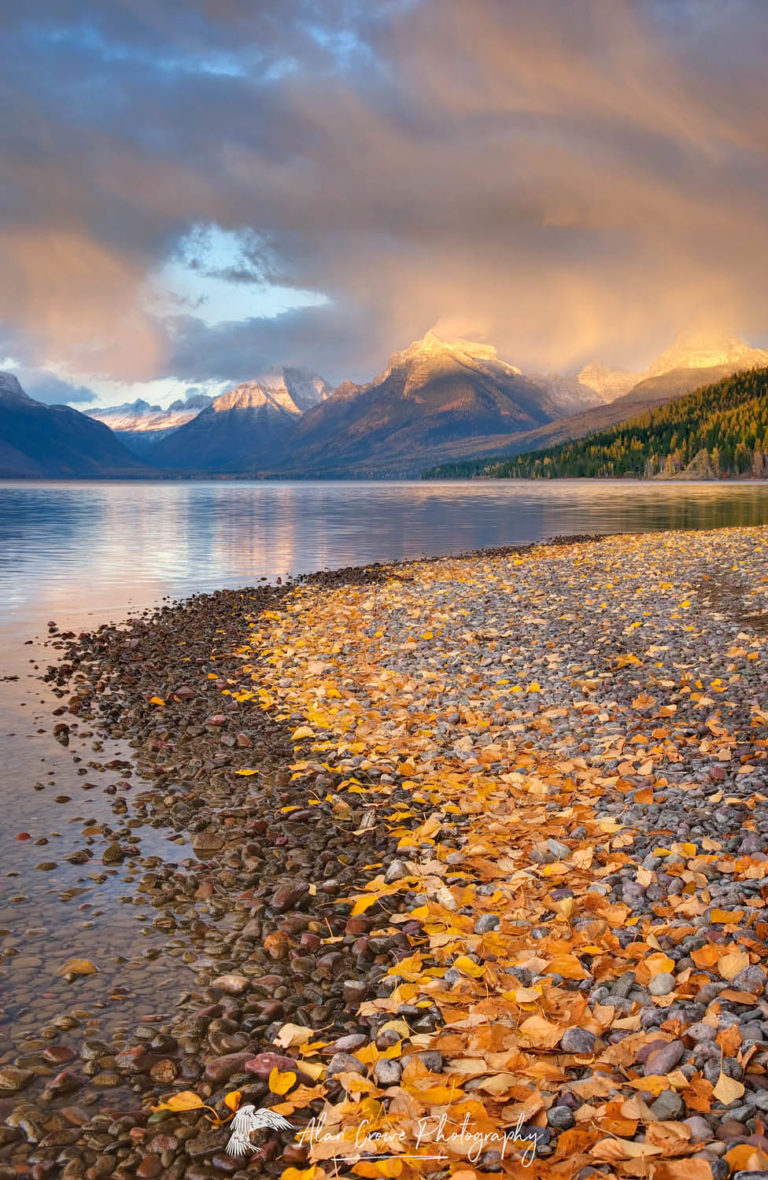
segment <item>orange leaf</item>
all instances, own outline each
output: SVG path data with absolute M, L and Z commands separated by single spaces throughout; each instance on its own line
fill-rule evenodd
M 692 951 L 690 956 L 697 965 L 702 968 L 710 968 L 717 964 L 722 954 L 722 948 L 718 948 L 716 944 L 709 944 Z
M 712 1172 L 710 1164 L 707 1160 L 699 1159 L 679 1159 L 675 1160 L 654 1162 L 653 1173 L 654 1180 L 711 1180 Z
M 556 955 L 551 961 L 547 969 L 547 973 L 556 972 L 566 979 L 578 980 L 587 979 L 587 973 L 578 958 L 572 954 Z
M 551 1022 L 541 1015 L 536 1014 L 529 1017 L 520 1025 L 520 1030 L 529 1042 L 536 1047 L 544 1049 L 552 1049 L 556 1047 L 565 1031 L 559 1026 Z
M 225 1105 L 232 1111 L 237 1111 L 239 1107 L 242 1096 L 242 1091 L 236 1090 L 225 1094 L 224 1101 Z
M 765 1169 L 768 1164 L 768 1156 L 764 1151 L 749 1144 L 742 1143 L 735 1146 L 725 1153 L 724 1158 L 734 1172 L 739 1170 L 750 1171 Z
M 737 1025 L 732 1025 L 720 1030 L 716 1037 L 716 1042 L 722 1049 L 725 1055 L 729 1057 L 734 1057 L 741 1044 L 742 1040 L 740 1032 Z
M 714 908 L 711 911 L 710 920 L 712 923 L 727 924 L 733 924 L 741 922 L 744 917 L 744 911 L 730 911 Z
M 268 1082 L 270 1091 L 275 1094 L 280 1095 L 286 1094 L 296 1083 L 297 1077 L 296 1073 L 292 1071 L 281 1072 L 276 1066 L 270 1071 Z
M 403 1163 L 398 1157 L 394 1156 L 384 1159 L 369 1161 L 361 1161 L 352 1168 L 353 1172 L 370 1180 L 375 1180 L 379 1177 L 388 1177 L 393 1178 L 401 1175 L 403 1168 Z M 285 1180 L 285 1172 L 282 1179 Z
M 154 1111 L 167 1110 L 176 1112 L 180 1112 L 203 1108 L 206 1106 L 202 1099 L 195 1093 L 191 1091 L 183 1091 L 171 1096 L 168 1100 L 150 1108 Z

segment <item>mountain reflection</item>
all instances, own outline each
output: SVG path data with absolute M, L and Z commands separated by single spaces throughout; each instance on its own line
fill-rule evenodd
M 419 483 L 90 483 L 0 484 L 0 609 L 6 623 L 21 619 L 35 624 L 44 618 L 147 605 L 171 597 L 340 566 L 530 542 L 557 535 L 700 528 L 768 522 L 768 484 L 726 484 L 643 483 L 631 481 L 502 481 Z

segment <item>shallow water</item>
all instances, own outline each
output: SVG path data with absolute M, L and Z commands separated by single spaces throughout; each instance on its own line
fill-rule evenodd
M 74 847 L 87 847 L 83 828 L 116 821 L 104 786 L 132 780 L 124 771 L 98 772 L 88 764 L 128 758 L 129 750 L 115 742 L 95 750 L 85 722 L 66 750 L 52 738 L 52 710 L 60 703 L 38 677 L 57 652 L 43 646 L 49 618 L 63 630 L 84 630 L 167 598 L 333 567 L 535 541 L 557 535 L 719 527 L 768 523 L 768 484 L 694 484 L 578 481 L 493 483 L 0 483 L 0 796 L 3 820 L 0 830 L 0 1045 L 22 1044 L 41 1022 L 78 1004 L 93 1013 L 94 1028 L 102 1034 L 174 1002 L 188 973 L 177 957 L 161 953 L 162 935 L 151 930 L 151 907 L 131 904 L 131 866 L 73 865 L 63 859 Z M 179 860 L 189 852 L 154 828 L 137 829 L 143 854 Z M 74 954 L 96 961 L 101 974 L 69 986 L 56 975 L 57 967 Z M 128 988 L 123 1001 L 108 999 L 118 985 Z M 128 796 L 142 787 L 137 784 L 120 790 Z

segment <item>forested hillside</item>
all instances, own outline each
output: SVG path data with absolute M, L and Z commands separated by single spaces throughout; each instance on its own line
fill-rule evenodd
M 427 474 L 432 477 L 549 478 L 572 477 L 682 477 L 699 478 L 768 476 L 768 368 L 741 372 L 604 431 L 538 451 L 507 458 L 477 460 L 443 466 Z

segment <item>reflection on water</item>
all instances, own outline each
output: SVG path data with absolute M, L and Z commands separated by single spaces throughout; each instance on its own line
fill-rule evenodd
M 560 534 L 704 528 L 768 521 L 768 487 L 764 484 L 699 484 L 580 481 L 495 481 L 478 483 L 92 483 L 0 484 L 0 610 L 4 620 L 21 619 L 35 627 L 43 616 L 149 604 L 166 595 L 174 596 L 327 567 L 533 541 Z

